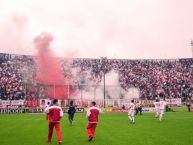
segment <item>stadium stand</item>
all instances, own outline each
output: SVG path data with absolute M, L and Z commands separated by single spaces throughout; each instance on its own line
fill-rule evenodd
M 193 87 L 193 59 L 189 58 L 185 59 L 179 59 L 147 60 L 140 60 L 118 59 L 84 59 L 78 58 L 72 60 L 69 69 L 66 69 L 65 64 L 65 60 L 61 58 L 61 66 L 65 72 L 65 77 L 72 77 L 72 69 L 79 69 L 80 73 L 87 71 L 89 71 L 89 76 L 86 80 L 91 80 L 97 84 L 99 84 L 102 80 L 103 75 L 113 70 L 119 74 L 119 82 L 121 87 L 125 90 L 127 90 L 131 87 L 135 87 L 140 89 L 140 94 L 142 99 L 152 99 L 159 95 L 167 97 L 178 98 L 182 98 L 182 100 L 192 97 Z M 42 97 L 40 92 L 44 89 L 35 81 L 36 73 L 35 59 L 31 56 L 21 55 L 16 55 L 6 54 L 0 53 L 0 100 L 7 100 L 30 99 L 34 98 Z M 80 78 L 74 79 L 74 83 L 78 85 Z

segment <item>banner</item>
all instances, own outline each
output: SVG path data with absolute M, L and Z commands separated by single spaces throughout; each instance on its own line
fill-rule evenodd
M 4 101 L 0 101 L 0 105 L 4 106 L 12 104 L 11 103 L 11 101 L 3 100 Z
M 167 106 L 168 105 L 177 105 L 178 106 L 182 105 L 182 103 L 181 98 L 175 98 L 177 99 L 173 98 L 175 99 L 166 99 Z
M 112 109 L 108 109 L 107 112 L 128 112 L 128 109 L 116 108 L 113 107 Z
M 23 113 L 23 109 L 19 108 L 18 109 L 6 108 L 0 108 L 0 113 Z
M 8 108 L 0 108 L 0 114 L 3 113 L 43 113 L 43 109 L 39 108 L 40 107 L 36 108 L 37 107 L 33 108 L 17 108 L 17 106 L 8 106 Z M 84 108 L 76 108 L 76 113 L 83 113 L 84 112 Z M 68 112 L 68 108 L 62 108 L 64 113 L 67 113 Z M 14 107 L 16 108 L 13 108 Z
M 110 112 L 128 112 L 128 109 L 116 108 L 110 108 L 112 109 L 108 109 L 105 111 Z M 143 110 L 141 111 L 146 112 L 155 112 L 156 111 L 154 107 L 145 107 L 141 109 Z
M 39 102 L 41 108 L 45 108 L 47 106 L 48 102 L 51 104 L 51 100 L 49 99 L 40 99 Z
M 0 105 L 0 108 L 7 108 L 7 106 L 5 105 Z
M 14 100 L 12 101 L 11 102 L 12 107 L 13 106 L 17 106 L 24 105 L 24 102 L 26 101 L 22 100 Z
M 16 105 L 12 106 L 7 106 L 7 108 L 13 108 L 11 109 L 19 108 L 19 106 L 14 106 Z
M 156 112 L 156 109 L 153 107 L 145 107 L 141 110 L 143 110 L 143 112 Z
M 33 99 L 26 100 L 28 108 L 29 107 L 38 107 L 39 105 L 39 99 L 35 98 L 31 98 Z
M 1 100 L 0 103 L 0 108 L 8 108 L 6 107 L 13 108 L 18 108 L 19 106 L 23 106 L 25 101 L 26 100 L 10 100 L 12 101 L 8 100 Z

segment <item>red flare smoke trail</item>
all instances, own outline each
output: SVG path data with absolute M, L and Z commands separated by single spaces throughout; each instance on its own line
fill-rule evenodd
M 53 39 L 52 35 L 48 33 L 44 32 L 42 33 L 34 39 L 34 43 L 37 50 L 38 50 L 37 61 L 36 59 L 37 69 L 37 73 L 36 71 L 37 78 L 37 82 L 46 86 L 48 86 L 47 90 L 48 95 L 47 97 L 51 98 L 62 99 L 66 99 L 68 96 L 68 86 L 63 86 L 69 84 L 72 82 L 72 81 L 68 79 L 64 78 L 64 76 L 59 60 L 50 49 L 50 43 Z

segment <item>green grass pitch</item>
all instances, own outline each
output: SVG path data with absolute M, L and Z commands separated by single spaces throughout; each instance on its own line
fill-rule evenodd
M 63 135 L 63 145 L 91 145 L 89 144 L 98 145 L 193 145 L 193 113 L 183 112 L 169 112 L 171 113 L 166 113 L 162 122 L 160 122 L 154 118 L 154 113 L 145 113 L 141 116 L 136 116 L 136 124 L 130 124 L 126 113 L 107 113 L 101 114 L 99 123 L 96 132 L 95 136 L 92 142 L 87 142 L 86 126 L 87 124 L 85 116 L 83 113 L 75 114 L 75 124 L 72 126 L 69 125 L 67 118 L 67 114 L 65 114 L 62 120 L 61 126 Z M 44 114 L 0 114 L 0 145 L 47 145 L 47 122 Z M 55 132 L 54 133 L 53 139 L 50 145 L 58 144 Z

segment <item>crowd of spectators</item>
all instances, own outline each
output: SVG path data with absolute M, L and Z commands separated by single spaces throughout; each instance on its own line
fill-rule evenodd
M 192 97 L 193 87 L 193 59 L 161 60 L 131 60 L 111 59 L 107 59 L 103 58 L 101 59 L 79 59 L 73 61 L 73 67 L 80 67 L 81 71 L 90 70 L 92 78 L 96 79 L 96 82 L 101 82 L 104 75 L 113 70 L 119 74 L 119 81 L 120 85 L 123 89 L 127 90 L 132 87 L 140 88 L 140 94 L 142 99 L 146 98 L 148 99 L 152 99 L 156 97 L 177 98 L 182 98 L 184 99 Z
M 139 88 L 140 92 L 140 97 L 143 99 L 152 99 L 159 96 L 163 97 L 180 98 L 184 99 L 192 97 L 193 87 L 193 59 L 181 59 L 159 60 L 138 60 L 116 59 L 109 59 L 103 58 L 101 59 L 73 59 L 68 67 L 66 67 L 65 60 L 62 60 L 62 66 L 65 73 L 65 77 L 73 78 L 73 70 L 77 70 L 75 71 L 82 75 L 77 75 L 74 79 L 74 83 L 77 84 L 82 83 L 85 85 L 86 81 L 92 80 L 97 85 L 101 83 L 103 76 L 113 70 L 118 73 L 119 77 L 119 83 L 122 88 L 127 91 L 131 87 Z M 38 85 L 35 79 L 36 77 L 36 69 L 34 57 L 21 55 L 0 54 L 0 100 L 13 100 L 31 98 L 37 97 L 41 97 L 41 93 L 44 88 Z M 86 79 L 77 78 L 77 76 L 84 76 Z M 87 73 L 91 73 L 88 76 Z
M 35 75 L 35 67 L 33 58 L 29 56 L 12 55 L 8 54 L 0 54 L 0 99 L 5 100 L 15 100 L 22 99 L 33 96 L 32 94 L 34 94 L 31 92 L 26 90 L 26 82 L 28 82 L 32 83 L 32 81 Z

